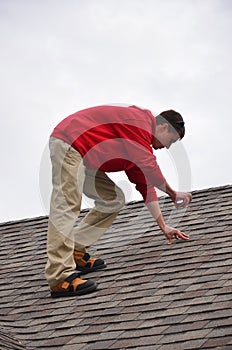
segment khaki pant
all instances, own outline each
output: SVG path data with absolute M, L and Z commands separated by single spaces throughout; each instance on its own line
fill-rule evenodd
M 124 193 L 121 190 L 104 172 L 86 169 L 83 164 L 82 156 L 70 145 L 59 139 L 51 137 L 49 143 L 52 166 L 52 179 L 53 189 L 51 197 L 50 212 L 48 225 L 47 248 L 48 261 L 45 269 L 45 273 L 48 283 L 51 287 L 61 282 L 74 272 L 76 267 L 73 255 L 74 249 L 85 252 L 86 248 L 98 240 L 103 233 L 109 228 L 121 209 L 125 203 Z M 82 196 L 82 192 L 93 200 L 94 198 L 95 208 L 91 209 L 77 227 L 73 227 L 80 212 Z

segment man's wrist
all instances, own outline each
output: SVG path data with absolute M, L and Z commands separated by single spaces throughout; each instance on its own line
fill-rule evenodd
M 176 191 L 173 190 L 167 182 L 166 180 L 163 185 L 163 190 L 166 194 L 170 195 L 169 196 L 172 200 L 174 202 L 176 198 Z
M 162 213 L 161 213 L 158 218 L 157 221 L 157 223 L 162 232 L 165 232 L 165 229 L 166 225 L 164 219 L 162 215 Z
M 174 203 L 176 199 L 176 191 L 175 191 L 169 186 L 168 185 L 166 192 L 172 200 Z

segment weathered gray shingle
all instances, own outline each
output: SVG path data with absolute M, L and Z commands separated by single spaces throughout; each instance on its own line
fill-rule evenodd
M 25 350 L 29 349 L 25 347 L 20 341 L 15 338 L 15 336 L 8 331 L 1 327 L 0 328 L 0 349 L 3 350 Z
M 0 269 L 1 273 L 0 286 L 0 325 L 3 329 L 2 334 L 14 334 L 14 344 L 20 340 L 17 346 L 33 349 L 91 350 L 104 349 L 174 350 L 201 349 L 232 349 L 232 186 L 193 191 L 193 200 L 186 211 L 177 211 L 169 199 L 163 196 L 160 201 L 165 218 L 171 224 L 176 225 L 191 236 L 189 241 L 176 241 L 170 247 L 142 202 L 133 202 L 127 204 L 107 233 L 90 249 L 90 253 L 102 257 L 108 264 L 107 269 L 89 274 L 89 278 L 97 280 L 98 290 L 91 294 L 75 298 L 51 299 L 44 275 L 44 268 L 46 261 L 46 241 L 47 217 L 42 217 L 0 224 Z M 1 349 L 8 349 L 6 343 Z M 81 217 L 87 212 L 83 210 Z

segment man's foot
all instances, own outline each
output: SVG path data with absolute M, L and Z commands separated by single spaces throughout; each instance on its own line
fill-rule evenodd
M 81 295 L 89 293 L 94 291 L 97 287 L 96 283 L 92 280 L 91 279 L 87 280 L 83 280 L 80 278 L 78 273 L 73 273 L 67 278 L 62 282 L 53 287 L 51 287 L 51 297 L 55 298 L 56 297 L 67 297 Z
M 80 251 L 74 250 L 74 257 L 76 264 L 76 269 L 79 271 L 84 274 L 95 271 L 99 269 L 102 269 L 106 267 L 104 260 L 91 258 L 89 254 Z

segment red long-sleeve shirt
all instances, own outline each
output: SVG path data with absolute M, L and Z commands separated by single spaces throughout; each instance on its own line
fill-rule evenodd
M 154 139 L 156 124 L 156 120 L 150 111 L 139 108 L 135 106 L 126 107 L 114 106 L 98 106 L 79 111 L 67 117 L 56 126 L 51 135 L 52 136 L 63 140 L 71 145 L 82 155 L 85 166 L 91 169 L 99 169 L 105 172 L 125 171 L 130 181 L 136 184 L 136 188 L 142 195 L 146 203 L 158 199 L 154 186 L 158 186 L 164 183 L 165 179 L 157 163 L 156 158 L 153 154 L 152 146 Z

